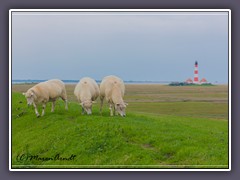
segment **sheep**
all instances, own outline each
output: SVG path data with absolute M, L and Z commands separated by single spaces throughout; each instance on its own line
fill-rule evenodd
M 60 96 L 64 102 L 65 100 L 65 107 L 66 111 L 68 109 L 67 100 L 67 96 L 66 92 L 65 85 L 61 80 L 56 79 L 52 79 L 38 84 L 29 89 L 27 89 L 29 90 L 25 93 L 22 94 L 26 97 L 28 106 L 33 105 L 35 109 L 35 112 L 38 118 L 40 116 L 38 111 L 37 108 L 37 104 L 42 104 L 42 108 L 43 107 L 41 116 L 44 116 L 47 102 L 51 101 L 52 103 L 52 107 L 51 112 L 54 112 L 55 104 L 56 101 Z
M 79 83 L 76 86 L 74 90 L 74 94 L 77 98 L 78 101 L 82 107 L 82 114 L 84 114 L 85 110 L 88 115 L 92 114 L 92 104 L 96 102 L 93 102 L 98 98 L 100 91 L 99 93 L 99 89 L 98 85 L 94 79 L 87 77 L 83 77 L 85 78 L 80 79 Z
M 123 97 L 125 92 L 125 86 L 123 81 L 118 77 L 111 75 L 109 76 L 104 77 L 100 85 L 100 99 L 101 103 L 100 106 L 100 110 L 101 114 L 102 112 L 103 101 L 106 96 L 106 101 L 109 103 L 110 107 L 110 116 L 117 115 L 118 115 L 118 112 L 122 117 L 126 116 L 125 109 L 128 104 L 123 101 Z

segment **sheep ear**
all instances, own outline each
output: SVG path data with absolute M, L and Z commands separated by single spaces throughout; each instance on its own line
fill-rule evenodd
M 93 104 L 97 103 L 95 102 L 97 101 L 92 101 Z
M 129 104 L 127 103 L 123 103 L 127 106 Z
M 23 92 L 22 95 L 26 96 L 25 95 L 27 94 Z

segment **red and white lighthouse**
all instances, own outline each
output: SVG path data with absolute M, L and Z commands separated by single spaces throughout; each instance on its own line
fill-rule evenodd
M 195 84 L 199 84 L 198 73 L 198 63 L 196 60 L 195 64 L 194 73 L 194 79 L 193 83 Z

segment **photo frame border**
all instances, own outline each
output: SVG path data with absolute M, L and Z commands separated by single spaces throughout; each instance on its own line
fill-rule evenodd
M 229 9 L 10 9 L 9 12 L 9 170 L 12 171 L 231 171 L 231 10 Z M 228 116 L 228 127 L 229 131 L 228 135 L 229 137 L 228 141 L 229 149 L 229 156 L 228 169 L 224 168 L 224 169 L 219 168 L 219 169 L 204 168 L 202 169 L 192 169 L 188 168 L 184 169 L 181 168 L 177 169 L 163 169 L 159 168 L 155 169 L 143 169 L 139 168 L 139 169 L 134 168 L 134 169 L 129 168 L 125 169 L 120 169 L 122 168 L 117 169 L 113 168 L 114 169 L 96 168 L 87 169 L 71 168 L 44 168 L 24 169 L 20 169 L 12 168 L 12 160 L 11 156 L 12 152 L 11 153 L 12 148 L 11 125 L 11 118 L 12 102 L 11 104 L 12 99 L 11 95 L 12 85 L 12 12 L 94 12 L 101 12 L 105 11 L 110 12 L 164 12 L 220 12 L 228 12 L 228 32 L 229 30 L 228 37 Z

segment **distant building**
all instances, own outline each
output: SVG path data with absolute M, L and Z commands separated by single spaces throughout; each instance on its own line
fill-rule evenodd
M 206 79 L 204 78 L 202 78 L 200 82 L 200 84 L 204 84 L 208 83 Z
M 199 62 L 195 61 L 194 68 L 194 79 L 193 80 L 190 78 L 188 78 L 185 82 L 185 83 L 192 84 L 208 84 L 207 80 L 204 78 L 201 79 L 201 81 L 199 81 L 199 76 L 198 72 L 199 74 L 198 67 L 198 63 Z
M 200 85 L 213 85 L 207 81 L 206 78 L 202 78 L 201 81 L 199 78 L 198 63 L 199 62 L 195 61 L 194 68 L 194 75 L 193 79 L 191 78 L 186 79 L 184 82 L 174 82 L 169 85 L 174 86 L 185 86 Z
M 189 84 L 192 84 L 193 82 L 194 81 L 190 78 L 188 78 L 185 82 Z

